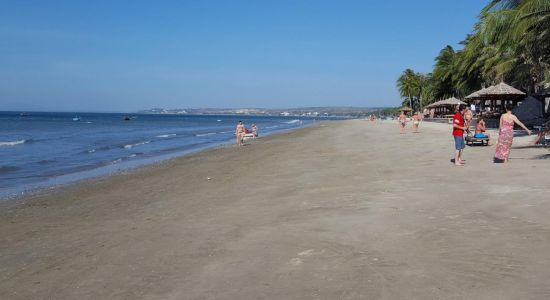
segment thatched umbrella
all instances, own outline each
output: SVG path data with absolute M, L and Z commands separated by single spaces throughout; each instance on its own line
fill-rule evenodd
M 454 106 L 462 104 L 466 104 L 466 102 L 464 102 L 454 97 L 452 97 L 447 99 L 446 99 L 435 102 L 430 104 L 431 105 L 426 106 L 426 108 L 430 108 L 444 106 Z
M 446 99 L 435 102 L 427 106 L 426 107 L 426 108 L 431 109 L 435 109 L 438 114 L 444 113 L 449 111 L 454 112 L 454 108 L 458 105 L 462 104 L 466 104 L 466 103 L 454 97 L 453 97 Z
M 409 112 L 412 112 L 412 109 L 408 107 L 402 107 L 398 110 L 404 112 L 405 114 Z
M 498 84 L 490 87 L 484 90 L 479 92 L 478 98 L 483 99 L 489 99 L 510 100 L 523 100 L 527 94 L 503 82 Z
M 470 100 L 475 100 L 479 99 L 479 95 L 487 90 L 487 88 L 483 87 L 482 89 L 474 92 L 469 95 L 464 97 L 467 101 Z
M 502 112 L 504 109 L 504 105 L 509 102 L 516 104 L 521 101 L 526 97 L 525 93 L 503 82 L 487 88 L 484 88 L 465 97 L 466 101 L 471 101 L 480 100 L 479 102 L 482 106 L 482 110 L 488 100 L 492 112 L 497 106 L 497 100 L 499 105 Z

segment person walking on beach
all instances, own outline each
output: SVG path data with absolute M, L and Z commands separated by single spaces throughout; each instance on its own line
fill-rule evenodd
M 239 146 L 243 146 L 244 144 L 244 133 L 245 127 L 242 121 L 239 121 L 237 126 L 236 128 L 236 132 L 235 132 L 237 140 L 237 145 Z
M 414 133 L 418 133 L 419 127 L 420 121 L 421 123 L 421 116 L 419 112 L 415 112 L 415 113 L 412 118 L 413 122 L 413 131 Z
M 509 163 L 509 156 L 513 140 L 514 131 L 513 130 L 515 124 L 516 124 L 523 128 L 531 136 L 531 131 L 512 113 L 513 105 L 506 105 L 506 113 L 502 115 L 500 119 L 499 135 L 494 162 L 502 162 Z
M 258 136 L 257 129 L 257 125 L 254 123 L 252 125 L 252 129 L 253 137 L 255 140 Z
M 463 151 L 465 147 L 464 138 L 463 136 L 465 131 L 469 129 L 465 126 L 465 122 L 463 117 L 466 107 L 463 103 L 458 107 L 458 111 L 455 114 L 453 120 L 453 132 L 452 132 L 455 144 L 455 148 L 454 163 L 457 166 L 463 166 L 465 162 L 461 159 Z
M 401 113 L 399 117 L 398 116 L 398 121 L 400 128 L 400 134 L 404 134 L 405 132 L 406 120 L 406 116 L 402 110 Z

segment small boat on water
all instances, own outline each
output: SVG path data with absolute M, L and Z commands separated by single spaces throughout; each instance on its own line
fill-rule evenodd
M 78 116 L 76 116 L 71 119 L 74 121 L 79 121 L 82 119 Z
M 28 115 L 29 114 L 25 112 L 21 112 L 20 115 L 20 117 L 27 117 Z
M 128 116 L 125 116 L 123 120 L 128 121 L 132 119 Z

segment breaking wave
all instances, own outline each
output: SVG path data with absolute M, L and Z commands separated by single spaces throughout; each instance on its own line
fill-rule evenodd
M 196 137 L 200 137 L 214 135 L 218 133 L 212 132 L 211 133 L 197 134 L 195 134 Z
M 133 144 L 128 144 L 123 146 L 123 148 L 128 149 L 139 146 L 147 144 L 151 142 L 152 141 L 144 141 L 142 142 L 141 142 Z
M 3 146 L 14 146 L 31 142 L 31 140 L 16 140 L 18 141 L 14 141 L 0 142 L 0 147 Z
M 175 134 L 165 134 L 161 135 L 157 135 L 156 137 L 159 138 L 167 138 L 172 137 L 177 135 Z

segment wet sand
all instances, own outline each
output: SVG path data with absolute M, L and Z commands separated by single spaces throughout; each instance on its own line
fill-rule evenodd
M 224 147 L 161 163 L 135 171 L 78 184 L 21 201 L 0 203 L 0 298 L 9 299 L 550 299 L 550 150 L 525 146 L 533 137 L 516 137 L 510 165 L 493 164 L 494 147 L 467 147 L 465 151 L 466 167 L 454 167 L 450 161 L 454 147 L 448 124 L 422 123 L 420 134 L 399 135 L 396 122 L 373 125 L 366 121 L 354 120 L 326 123 L 258 140 L 245 147 Z

